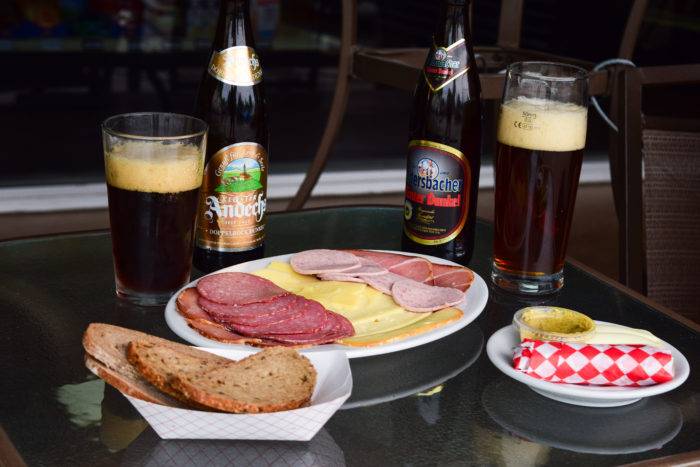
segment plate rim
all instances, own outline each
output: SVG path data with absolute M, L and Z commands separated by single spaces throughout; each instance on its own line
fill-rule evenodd
M 382 355 L 401 351 L 421 346 L 438 340 L 448 336 L 464 328 L 478 318 L 485 310 L 489 297 L 488 287 L 484 279 L 473 269 L 469 268 L 474 274 L 474 281 L 466 293 L 478 290 L 477 301 L 469 308 L 474 308 L 470 313 L 463 308 L 467 306 L 465 302 L 457 306 L 463 313 L 462 318 L 446 325 L 415 336 L 410 336 L 400 341 L 369 347 L 362 347 L 344 346 L 340 344 L 324 344 L 298 350 L 302 353 L 306 354 L 329 351 L 344 351 L 349 359 Z M 192 345 L 215 348 L 232 349 L 255 349 L 255 347 L 244 344 L 228 344 L 206 338 L 188 326 L 181 315 L 176 310 L 176 298 L 184 289 L 194 286 L 201 278 L 216 274 L 237 271 L 249 264 L 255 262 L 270 262 L 281 258 L 285 261 L 297 252 L 292 252 L 258 259 L 234 265 L 214 271 L 190 282 L 174 293 L 168 301 L 164 310 L 165 321 L 170 330 L 178 336 Z M 380 249 L 364 249 L 370 251 L 399 254 L 424 258 L 437 264 L 465 267 L 449 260 L 424 254 Z
M 571 398 L 592 399 L 615 401 L 638 399 L 666 393 L 676 388 L 685 382 L 689 375 L 690 369 L 689 363 L 684 355 L 668 342 L 662 341 L 665 347 L 674 355 L 674 378 L 670 381 L 660 384 L 642 387 L 593 387 L 563 383 L 557 383 L 540 380 L 514 370 L 509 362 L 505 362 L 499 357 L 498 353 L 503 350 L 503 346 L 497 346 L 499 339 L 508 339 L 507 333 L 515 334 L 515 327 L 511 324 L 501 328 L 492 334 L 486 345 L 486 351 L 489 359 L 496 368 L 506 375 L 525 385 L 538 388 L 544 391 Z M 608 322 L 596 320 L 594 322 L 603 324 Z M 513 340 L 513 348 L 518 342 Z

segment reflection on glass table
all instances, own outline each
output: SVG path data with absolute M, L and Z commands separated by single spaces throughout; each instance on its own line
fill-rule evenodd
M 540 444 L 581 453 L 604 454 L 626 454 L 659 449 L 672 440 L 681 429 L 683 418 L 679 408 L 660 397 L 648 398 L 627 406 L 597 409 L 576 406 L 547 399 L 529 390 L 525 390 L 521 384 L 501 377 L 484 388 L 481 399 L 484 407 L 491 418 L 509 433 Z
M 484 339 L 481 329 L 476 326 L 469 326 L 456 333 L 429 344 L 398 353 L 360 359 L 352 360 L 351 365 L 354 381 L 353 392 L 349 400 L 342 406 L 341 410 L 372 406 L 425 392 L 442 384 L 463 372 L 480 356 L 483 347 Z

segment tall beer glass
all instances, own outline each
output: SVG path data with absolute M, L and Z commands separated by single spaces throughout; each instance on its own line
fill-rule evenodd
M 563 286 L 563 268 L 586 137 L 587 115 L 586 71 L 577 67 L 547 62 L 521 62 L 508 66 L 505 88 L 499 115 L 497 152 L 495 160 L 495 230 L 492 281 L 502 288 L 523 293 L 540 294 L 556 291 Z
M 104 155 L 117 295 L 139 305 L 157 305 L 165 303 L 171 295 L 189 281 L 192 261 L 194 231 L 199 190 L 202 182 L 207 126 L 203 121 L 188 116 L 166 113 L 135 113 L 111 117 L 102 124 Z

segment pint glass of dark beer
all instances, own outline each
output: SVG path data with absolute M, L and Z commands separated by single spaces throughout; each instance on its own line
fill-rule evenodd
M 111 117 L 102 124 L 104 155 L 117 295 L 139 305 L 157 305 L 165 303 L 171 295 L 189 281 L 192 261 L 194 231 L 199 190 L 202 183 L 207 127 L 203 121 L 188 116 L 166 113 L 135 113 Z
M 492 267 L 492 280 L 500 287 L 521 293 L 542 294 L 556 291 L 564 285 L 563 268 L 586 138 L 587 116 L 587 83 L 585 69 L 561 64 L 540 62 L 520 62 L 508 67 L 504 92 L 499 114 L 497 151 L 495 159 L 495 219 L 494 259 Z

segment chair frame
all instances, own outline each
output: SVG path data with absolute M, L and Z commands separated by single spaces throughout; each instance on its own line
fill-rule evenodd
M 342 124 L 348 101 L 350 80 L 361 79 L 409 91 L 413 90 L 427 53 L 427 48 L 378 49 L 364 48 L 357 45 L 357 0 L 342 0 L 342 13 L 341 36 L 338 69 L 333 100 L 329 112 L 328 120 L 316 152 L 303 181 L 294 197 L 287 206 L 287 210 L 297 210 L 303 208 L 325 167 L 326 163 Z M 482 69 L 503 69 L 510 63 L 522 60 L 536 60 L 565 62 L 591 69 L 592 63 L 537 51 L 520 48 L 522 21 L 525 0 L 502 0 L 497 45 L 486 47 L 475 47 L 477 61 Z M 619 49 L 619 57 L 631 58 L 647 6 L 648 0 L 634 0 Z M 482 72 L 480 76 L 482 99 L 498 101 L 501 97 L 504 83 L 504 74 Z M 594 95 L 611 95 L 615 74 L 612 70 L 595 72 L 589 75 L 589 94 Z M 613 169 L 611 160 L 611 173 L 616 173 Z
M 618 81 L 618 92 L 621 97 L 618 101 L 619 129 L 618 149 L 617 153 L 621 156 L 617 163 L 613 181 L 622 195 L 621 200 L 619 240 L 620 256 L 620 282 L 641 293 L 646 293 L 646 272 L 644 238 L 644 207 L 642 193 L 643 168 L 642 141 L 643 130 L 647 129 L 700 131 L 700 123 L 689 119 L 643 116 L 642 105 L 644 88 L 648 86 L 668 86 L 690 84 L 700 84 L 700 64 L 687 65 L 647 67 L 624 70 Z

